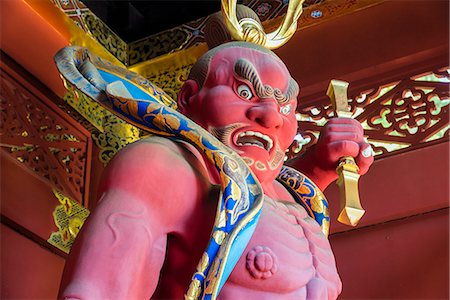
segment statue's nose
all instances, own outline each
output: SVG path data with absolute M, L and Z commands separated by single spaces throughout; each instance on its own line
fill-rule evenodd
M 277 104 L 271 101 L 270 102 L 261 102 L 257 103 L 253 106 L 248 109 L 246 114 L 247 118 L 253 121 L 266 128 L 278 128 L 282 125 L 283 121 L 282 117 L 279 112 L 279 108 Z

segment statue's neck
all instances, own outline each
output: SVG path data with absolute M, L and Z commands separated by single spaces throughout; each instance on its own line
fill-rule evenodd
M 280 164 L 280 167 L 275 170 L 261 172 L 255 171 L 254 172 L 260 183 L 265 195 L 269 196 L 269 197 L 273 198 L 277 196 L 277 187 L 278 185 L 276 179 L 279 173 L 282 166 Z
M 255 168 L 250 167 L 260 183 L 265 195 L 266 195 L 272 198 L 276 197 L 277 193 L 277 183 L 276 178 L 281 170 L 282 164 L 281 166 L 275 170 L 267 171 L 260 171 L 253 169 Z M 190 150 L 190 152 L 194 154 L 204 167 L 206 171 L 209 181 L 213 184 L 220 185 L 220 177 L 216 169 L 212 163 L 204 157 L 202 155 L 195 147 L 186 142 L 182 142 L 183 145 Z
M 274 199 L 277 198 L 277 194 L 278 195 L 275 188 L 275 182 L 273 181 L 270 183 L 266 183 L 261 185 L 265 195 L 269 196 L 269 197 Z

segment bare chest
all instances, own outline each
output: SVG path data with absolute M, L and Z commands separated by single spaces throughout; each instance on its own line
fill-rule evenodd
M 323 293 L 328 294 L 328 288 L 334 286 L 340 290 L 340 281 L 336 270 L 334 258 L 327 238 L 323 235 L 319 226 L 314 220 L 309 217 L 304 209 L 296 203 L 275 201 L 267 197 L 264 204 L 260 219 L 252 237 L 224 287 L 219 298 L 233 298 L 241 296 L 248 292 L 252 294 L 263 292 L 270 299 L 277 295 L 284 296 L 290 295 L 296 299 L 307 298 L 308 286 L 315 278 L 319 278 L 319 287 Z M 266 298 L 260 295 L 259 299 Z

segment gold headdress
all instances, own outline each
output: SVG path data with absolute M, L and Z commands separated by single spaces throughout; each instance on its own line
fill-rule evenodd
M 236 0 L 222 0 L 222 14 L 224 18 L 224 22 L 231 36 L 234 40 L 245 41 L 255 43 L 269 49 L 274 49 L 278 48 L 287 42 L 294 34 L 297 28 L 297 21 L 303 10 L 302 5 L 305 0 L 290 0 L 286 14 L 282 23 L 277 29 L 270 33 L 266 33 L 261 23 L 257 19 L 245 17 L 238 20 L 236 11 L 237 7 Z

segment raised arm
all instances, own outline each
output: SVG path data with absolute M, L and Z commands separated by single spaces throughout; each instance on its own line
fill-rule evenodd
M 66 264 L 60 290 L 60 298 L 91 299 L 149 299 L 157 286 L 160 271 L 165 257 L 167 234 L 173 232 L 183 233 L 186 220 L 192 213 L 200 199 L 205 183 L 204 178 L 194 168 L 192 159 L 172 142 L 159 138 L 154 138 L 130 145 L 111 162 L 100 190 L 101 196 L 100 202 L 80 232 Z M 174 187 L 174 181 L 177 177 L 183 180 L 177 180 Z

